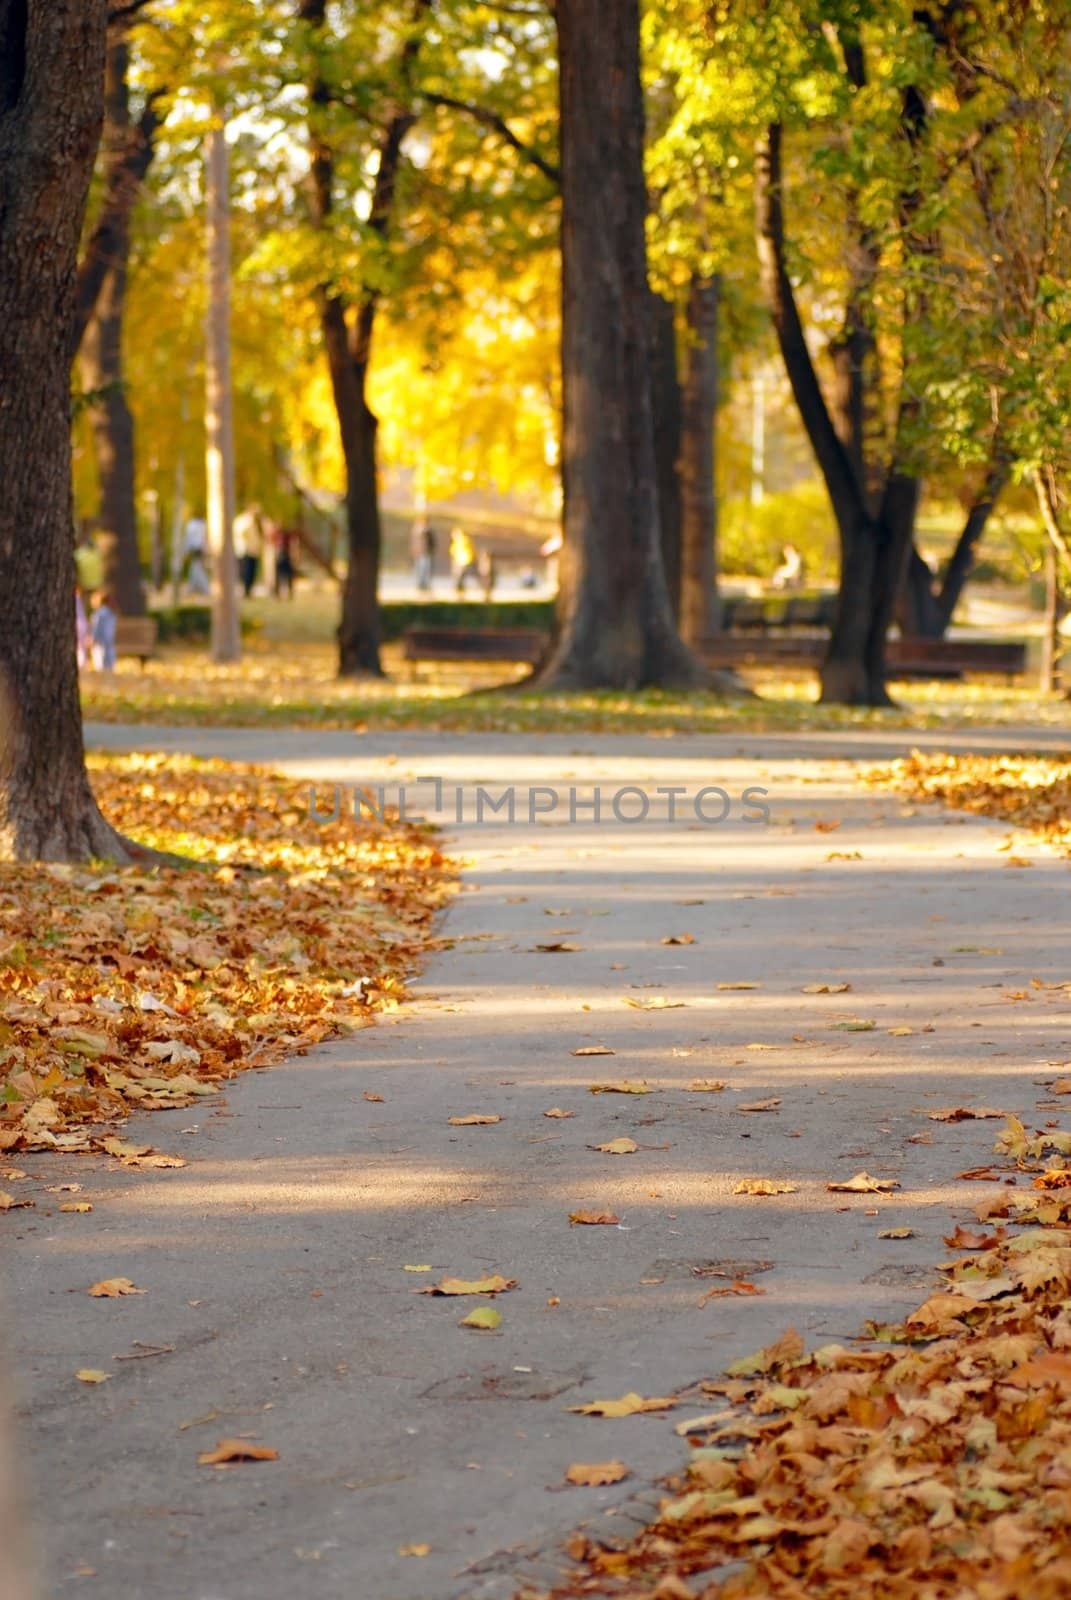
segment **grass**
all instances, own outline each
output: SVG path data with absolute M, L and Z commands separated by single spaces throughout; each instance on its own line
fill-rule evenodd
M 1015 724 L 1071 726 L 1071 701 L 1002 682 L 897 684 L 898 709 L 877 711 L 817 705 L 814 677 L 755 675 L 756 701 L 727 702 L 711 694 L 683 694 L 660 691 L 536 694 L 520 689 L 508 694 L 486 692 L 507 677 L 519 678 L 523 668 L 440 669 L 433 677 L 411 678 L 395 646 L 384 652 L 389 678 L 379 684 L 335 679 L 333 650 L 327 642 L 257 639 L 234 667 L 213 665 L 202 650 L 172 646 L 143 672 L 134 662 L 123 662 L 116 674 L 87 674 L 83 681 L 83 713 L 89 721 L 182 725 L 323 727 L 355 730 L 425 728 L 462 732 L 629 732 L 668 736 L 678 733 L 953 727 Z

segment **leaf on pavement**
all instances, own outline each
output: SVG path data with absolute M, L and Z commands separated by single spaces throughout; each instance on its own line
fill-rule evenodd
M 878 1235 L 878 1239 L 905 1239 L 915 1237 L 915 1230 L 909 1227 L 898 1227 L 880 1231 Z
M 538 942 L 532 949 L 536 952 L 551 953 L 573 953 L 583 950 L 581 946 L 565 941 Z
M 113 1375 L 109 1372 L 98 1369 L 83 1368 L 76 1371 L 75 1376 L 78 1381 L 92 1385 L 99 1384 L 109 1380 Z
M 643 1095 L 653 1092 L 647 1083 L 642 1081 L 621 1080 L 589 1085 L 590 1092 L 594 1094 L 613 1093 Z
M 433 1270 L 431 1265 L 425 1264 L 417 1264 L 411 1265 L 407 1264 L 403 1266 L 403 1270 L 410 1273 L 424 1273 Z
M 632 1139 L 628 1137 L 620 1137 L 602 1144 L 589 1146 L 588 1148 L 614 1155 L 624 1155 L 634 1153 L 639 1149 L 638 1144 Z
M 807 994 L 838 994 L 849 992 L 852 986 L 849 982 L 833 983 L 819 983 L 804 985 L 800 992 Z
M 635 1392 L 630 1392 L 617 1399 L 607 1400 L 596 1400 L 568 1408 L 572 1413 L 613 1418 L 622 1418 L 636 1414 L 662 1412 L 675 1408 L 678 1402 L 675 1397 L 644 1397 Z
M 618 1226 L 621 1219 L 610 1211 L 579 1210 L 569 1214 L 569 1221 L 571 1225 L 586 1225 L 593 1226 L 597 1225 Z
M 737 1104 L 733 1109 L 738 1112 L 772 1112 L 778 1109 L 782 1103 L 781 1099 L 775 1097 L 757 1101 Z
M 492 1295 L 505 1292 L 518 1286 L 516 1280 L 508 1279 L 500 1275 L 492 1275 L 476 1280 L 463 1280 L 455 1278 L 444 1278 L 440 1283 L 415 1291 L 421 1294 L 438 1296 Z
M 761 984 L 750 981 L 730 981 L 728 982 L 718 982 L 715 988 L 719 991 L 748 991 L 760 989 Z
M 686 1005 L 684 1001 L 670 999 L 663 996 L 659 996 L 649 999 L 643 1000 L 632 997 L 625 997 L 624 1003 L 632 1008 L 648 1011 L 682 1008 Z
M 36 1204 L 31 1197 L 21 1198 L 4 1191 L 0 1191 L 0 1212 L 23 1208 L 31 1208 Z
M 872 1031 L 877 1027 L 874 1019 L 853 1019 L 837 1022 L 833 1024 L 834 1029 L 840 1031 L 857 1032 Z
M 593 1487 L 611 1485 L 622 1481 L 630 1476 L 630 1470 L 622 1461 L 615 1460 L 601 1463 L 575 1463 L 569 1466 L 565 1474 L 566 1481 L 572 1485 Z
M 366 1101 L 374 1103 L 384 1103 L 384 1097 L 380 1094 L 367 1090 L 363 1092 L 363 1097 Z
M 60 1205 L 58 1209 L 62 1213 L 86 1214 L 92 1212 L 93 1208 L 92 1203 L 84 1202 L 67 1202 Z
M 447 1119 L 450 1126 L 477 1126 L 499 1124 L 502 1120 L 501 1116 L 493 1114 L 471 1114 L 462 1116 L 453 1116 Z
M 581 1046 L 571 1051 L 571 1055 L 575 1057 L 594 1056 L 612 1056 L 617 1053 L 608 1046 L 599 1044 Z
M 685 933 L 681 934 L 674 934 L 663 937 L 661 940 L 662 945 L 669 946 L 691 945 L 695 943 L 694 935 L 690 933 Z
M 726 1089 L 727 1085 L 724 1080 L 696 1078 L 685 1086 L 686 1091 L 697 1093 L 713 1093 L 720 1092 Z
M 226 1438 L 219 1440 L 214 1450 L 201 1452 L 197 1458 L 198 1464 L 222 1468 L 248 1462 L 263 1461 L 273 1461 L 279 1459 L 278 1451 L 270 1447 L 259 1445 L 243 1439 Z
M 826 1190 L 833 1192 L 860 1193 L 886 1193 L 901 1187 L 896 1179 L 876 1179 L 863 1170 L 846 1180 L 840 1181 L 831 1181 L 826 1184 Z
M 90 1297 L 101 1298 L 115 1298 L 131 1295 L 139 1295 L 147 1292 L 143 1289 L 139 1288 L 127 1277 L 117 1277 L 99 1281 L 89 1288 L 86 1292 Z
M 772 1196 L 797 1192 L 798 1186 L 785 1180 L 781 1180 L 762 1178 L 748 1178 L 742 1180 L 734 1186 L 733 1193 L 755 1196 Z
M 700 1301 L 701 1305 L 712 1299 L 719 1298 L 759 1296 L 765 1294 L 766 1290 L 746 1280 L 737 1280 L 728 1285 L 712 1288 L 705 1292 Z
M 958 1106 L 937 1109 L 927 1113 L 929 1120 L 952 1123 L 967 1120 L 1001 1119 L 1008 1115 L 1004 1111 L 985 1106 L 979 1107 L 966 1107 Z
M 501 1313 L 491 1306 L 482 1306 L 473 1309 L 469 1314 L 460 1320 L 459 1326 L 473 1329 L 479 1331 L 495 1331 L 500 1325 L 502 1320 Z
M 567 1119 L 576 1115 L 575 1111 L 567 1110 L 557 1107 L 552 1107 L 543 1113 L 544 1117 L 554 1119 Z
M 432 1546 L 425 1542 L 417 1542 L 398 1547 L 398 1556 L 406 1557 L 424 1558 L 431 1553 Z

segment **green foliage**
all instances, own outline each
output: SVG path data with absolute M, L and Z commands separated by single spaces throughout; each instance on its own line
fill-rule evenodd
M 744 497 L 729 498 L 721 506 L 718 536 L 719 564 L 724 572 L 768 579 L 779 564 L 785 544 L 793 543 L 802 555 L 807 582 L 832 583 L 837 573 L 838 548 L 837 531 L 824 487 L 816 479 L 785 491 L 766 495 L 757 506 Z

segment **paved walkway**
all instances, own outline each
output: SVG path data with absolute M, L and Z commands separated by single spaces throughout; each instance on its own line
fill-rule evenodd
M 1067 980 L 1068 866 L 1031 849 L 1032 868 L 1008 867 L 1003 828 L 860 791 L 846 757 L 936 740 L 913 738 L 554 739 L 95 729 L 93 741 L 264 759 L 329 785 L 443 778 L 443 801 L 465 816 L 449 828 L 467 873 L 444 926 L 453 943 L 432 961 L 401 1016 L 229 1088 L 224 1107 L 155 1114 L 130 1131 L 188 1159 L 180 1171 L 132 1173 L 103 1162 L 33 1157 L 19 1163 L 40 1178 L 36 1209 L 4 1220 L 4 1253 L 17 1316 L 18 1374 L 53 1593 L 151 1600 L 481 1600 L 513 1594 L 518 1572 L 553 1573 L 562 1534 L 621 1503 L 682 1460 L 673 1424 L 692 1412 L 604 1421 L 567 1408 L 633 1390 L 658 1396 L 693 1383 L 795 1323 L 809 1341 L 849 1340 L 867 1316 L 899 1316 L 923 1296 L 952 1219 L 987 1188 L 956 1176 L 987 1161 L 998 1123 L 932 1123 L 928 1109 L 983 1102 L 1035 1118 L 1047 1065 L 1071 1057 L 1067 992 L 1038 986 Z M 519 1284 L 500 1298 L 501 1329 L 484 1335 L 457 1327 L 469 1303 L 415 1294 L 428 1281 L 500 1273 Z M 589 804 L 596 785 L 606 808 L 621 788 L 683 788 L 671 823 L 663 793 L 645 823 L 569 821 L 568 788 Z M 240 1433 L 278 1449 L 279 1461 L 218 1471 L 196 1466 L 197 1452 Z M 617 1489 L 562 1488 L 566 1466 L 615 1457 L 633 1476 Z M 516 819 L 473 820 L 476 785 L 515 786 Z M 825 1189 L 863 1169 L 902 1185 L 891 1195 L 856 1197 Z M 729 793 L 732 817 L 719 827 L 695 820 L 694 795 L 716 785 Z M 92 1302 L 77 1290 L 120 1274 L 148 1290 L 137 1298 Z M 83 1182 L 91 1216 L 61 1216 L 45 1184 Z M 770 1199 L 733 1194 L 746 1177 L 790 1179 L 797 1191 Z M 739 798 L 749 785 L 769 790 L 770 823 L 745 822 Z M 528 785 L 559 789 L 561 805 L 528 821 Z M 702 1299 L 736 1277 L 759 1284 L 763 1297 Z M 593 1083 L 646 1079 L 646 1096 L 589 1093 Z M 612 1210 L 619 1226 L 569 1226 L 570 1212 Z M 140 1341 L 175 1353 L 112 1365 Z M 85 1365 L 115 1371 L 99 1389 L 72 1380 Z M 625 1136 L 640 1148 L 622 1157 L 590 1148 Z M 451 1115 L 500 1115 L 497 1125 L 451 1127 Z M 723 1093 L 690 1092 L 693 1079 L 725 1079 Z M 879 1230 L 906 1224 L 913 1238 L 882 1242 Z M 852 985 L 848 993 L 801 993 L 818 983 Z M 573 1054 L 598 1043 L 614 1056 Z

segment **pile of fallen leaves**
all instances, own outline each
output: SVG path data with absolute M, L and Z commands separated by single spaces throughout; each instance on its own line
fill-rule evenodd
M 1071 1135 L 1046 1129 L 1034 1135 L 1011 1116 L 996 1149 L 1028 1178 L 1029 1190 L 1005 1187 L 975 1207 L 980 1227 L 957 1227 L 945 1242 L 954 1253 L 941 1267 L 945 1283 L 900 1325 L 873 1327 L 855 1350 L 832 1344 L 807 1353 L 795 1330 L 729 1368 L 724 1379 L 699 1386 L 719 1403 L 718 1411 L 680 1426 L 694 1448 L 688 1469 L 654 1523 L 627 1545 L 612 1547 L 577 1534 L 569 1552 L 584 1565 L 561 1595 L 657 1596 L 659 1600 L 828 1597 L 832 1600 L 1055 1600 L 1071 1592 L 1071 1164 Z
M 1000 819 L 1038 836 L 1054 846 L 1071 854 L 1071 759 L 1039 755 L 933 755 L 914 752 L 911 757 L 865 771 L 863 780 L 875 787 L 893 788 L 915 799 L 939 801 L 953 808 Z
M 448 868 L 426 827 L 363 815 L 321 825 L 310 816 L 308 787 L 258 769 L 172 757 L 91 758 L 91 776 L 103 811 L 122 831 L 142 842 L 192 858 L 190 867 L 139 868 L 0 865 L 0 1151 L 91 1148 L 138 1159 L 138 1151 L 109 1130 L 133 1110 L 184 1106 L 217 1089 L 240 1069 L 264 1065 L 367 1022 L 377 1010 L 396 1006 L 405 978 L 430 940 L 430 919 L 449 887 Z

